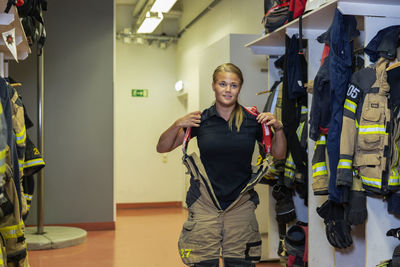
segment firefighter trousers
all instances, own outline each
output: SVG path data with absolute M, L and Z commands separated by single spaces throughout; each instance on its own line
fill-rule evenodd
M 260 260 L 261 254 L 261 239 L 255 214 L 256 205 L 254 199 L 256 193 L 252 188 L 254 185 L 247 186 L 236 200 L 225 210 L 220 209 L 219 204 L 212 189 L 211 184 L 199 159 L 194 153 L 191 157 L 191 175 L 191 187 L 188 191 L 187 201 L 189 210 L 188 219 L 184 222 L 182 231 L 179 238 L 178 245 L 179 253 L 182 260 L 187 266 L 208 267 L 219 266 L 219 259 L 222 255 L 225 267 L 252 267 Z

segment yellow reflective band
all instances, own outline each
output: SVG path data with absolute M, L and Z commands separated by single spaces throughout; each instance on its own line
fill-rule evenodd
M 40 159 L 35 159 L 27 161 L 26 160 L 23 166 L 25 168 L 41 165 L 45 165 L 45 163 L 42 158 L 38 158 Z
M 19 171 L 23 171 L 24 160 L 22 160 L 18 159 L 19 169 Z
M 6 156 L 6 149 L 4 149 L 0 151 L 0 159 L 4 159 Z
M 294 172 L 287 170 L 288 171 L 285 170 L 284 176 L 287 177 L 291 178 L 294 177 Z
M 354 113 L 356 112 L 357 104 L 354 102 L 348 99 L 346 99 L 344 104 L 344 108 L 345 108 L 350 111 Z
M 25 143 L 26 139 L 26 130 L 25 126 L 24 126 L 22 131 L 18 133 L 16 133 L 16 142 L 17 144 L 21 144 Z
M 352 160 L 344 159 L 340 159 L 337 167 L 339 170 L 339 168 L 344 169 L 352 169 Z
M 32 200 L 33 196 L 28 194 L 24 194 L 25 198 L 29 200 Z
M 359 128 L 359 125 L 357 120 L 355 120 L 356 128 Z
M 388 183 L 390 185 L 396 186 L 400 185 L 400 176 L 398 172 L 398 170 L 394 169 L 392 169 L 392 175 L 390 175 Z
M 360 175 L 361 179 L 362 177 L 362 182 L 367 185 L 372 187 L 381 188 L 381 179 L 377 178 L 371 178 Z
M 328 174 L 327 170 L 323 170 L 325 171 L 321 171 L 313 172 L 312 177 L 314 178 L 320 176 L 327 176 Z
M 296 132 L 299 139 L 301 136 L 301 134 L 303 130 L 305 122 L 302 122 L 298 128 Z
M 24 224 L 22 220 L 21 221 L 19 225 L 15 225 L 2 228 L 0 228 L 0 232 L 3 236 L 4 239 L 7 240 L 14 238 L 17 238 L 24 235 L 23 234 L 22 228 L 24 227 Z
M 328 174 L 326 164 L 325 162 L 321 162 L 314 164 L 312 167 L 313 172 L 312 177 L 320 176 L 322 175 L 326 175 Z
M 308 108 L 304 106 L 302 106 L 301 110 L 301 114 L 307 114 L 308 110 Z
M 286 167 L 290 168 L 293 168 L 294 170 L 295 166 L 293 162 L 291 162 L 287 161 L 285 165 L 285 169 Z
M 3 108 L 0 102 L 0 114 L 3 114 Z
M 326 135 L 322 134 L 321 134 L 319 138 L 316 142 L 316 145 L 325 144 L 326 144 Z
M 313 170 L 319 167 L 326 167 L 326 163 L 324 162 L 320 162 L 313 164 L 312 167 Z
M 380 125 L 376 124 L 377 125 L 360 125 L 359 128 L 359 134 L 381 134 L 388 135 L 388 133 L 386 133 L 386 128 L 384 125 Z

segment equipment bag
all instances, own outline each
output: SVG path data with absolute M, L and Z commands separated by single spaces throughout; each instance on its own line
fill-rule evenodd
M 289 9 L 289 16 L 288 21 L 291 21 L 297 18 L 303 14 L 305 10 L 307 0 L 290 0 Z
M 289 15 L 289 2 L 288 0 L 286 1 L 275 1 L 279 3 L 268 10 L 263 18 L 262 23 L 264 25 L 266 33 L 270 33 L 272 32 L 283 25 L 288 21 Z

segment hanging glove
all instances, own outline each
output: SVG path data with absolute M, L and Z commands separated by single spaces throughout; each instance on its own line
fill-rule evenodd
M 386 236 L 392 236 L 399 239 L 400 241 L 400 228 L 392 228 L 394 229 L 389 229 L 391 230 L 387 231 Z
M 346 248 L 351 246 L 353 242 L 350 234 L 351 228 L 350 224 L 344 219 L 344 209 L 342 204 L 329 200 L 328 200 L 320 206 L 322 207 L 317 208 L 317 212 L 324 220 L 326 227 L 326 235 L 328 240 L 330 244 L 336 248 Z
M 272 195 L 276 201 L 275 212 L 276 210 L 276 219 L 278 223 L 288 223 L 293 220 L 296 219 L 296 214 L 294 204 L 292 197 L 292 193 L 290 189 L 289 189 L 283 185 L 276 184 L 273 188 L 272 193 Z
M 366 198 L 366 194 L 365 191 L 352 191 L 350 192 L 349 201 L 348 220 L 351 225 L 356 225 L 364 223 L 364 222 L 367 218 Z

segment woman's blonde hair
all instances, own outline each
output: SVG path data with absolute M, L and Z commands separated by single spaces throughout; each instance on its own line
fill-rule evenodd
M 226 63 L 219 66 L 214 70 L 213 77 L 213 82 L 216 83 L 217 81 L 217 77 L 218 73 L 223 72 L 229 72 L 234 74 L 239 78 L 240 82 L 240 88 L 242 87 L 243 83 L 244 82 L 242 73 L 240 69 L 235 65 L 231 63 Z M 239 103 L 237 101 L 235 108 L 231 114 L 231 115 L 228 121 L 228 125 L 230 130 L 232 131 L 232 126 L 234 118 L 235 120 L 235 125 L 238 133 L 239 131 L 240 133 L 240 128 L 242 124 L 243 120 L 243 111 Z

